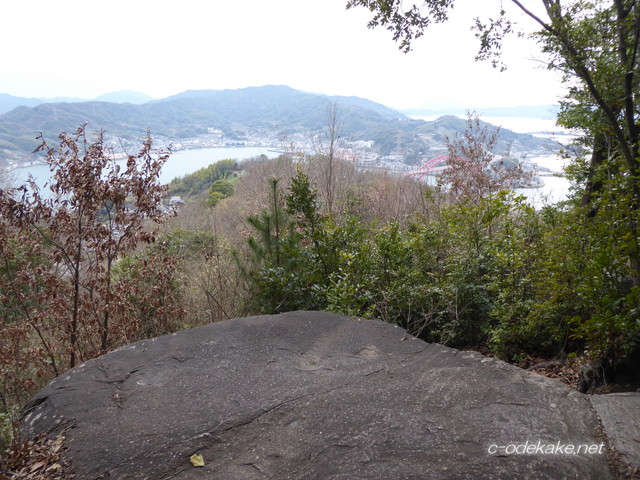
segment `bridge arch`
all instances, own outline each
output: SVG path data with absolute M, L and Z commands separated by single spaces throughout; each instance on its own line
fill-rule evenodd
M 426 175 L 430 174 L 438 165 L 442 163 L 446 163 L 449 159 L 449 154 L 444 154 L 435 157 L 431 159 L 426 162 L 420 167 L 415 171 L 408 175 L 421 179 Z

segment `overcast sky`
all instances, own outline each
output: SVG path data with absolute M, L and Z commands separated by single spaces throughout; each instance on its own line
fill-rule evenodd
M 562 92 L 559 75 L 544 69 L 534 41 L 513 39 L 505 46 L 508 71 L 501 74 L 487 63 L 473 61 L 478 45 L 470 29 L 475 14 L 486 18 L 497 15 L 500 0 L 461 0 L 448 23 L 435 26 L 415 43 L 413 51 L 407 54 L 400 52 L 387 30 L 368 30 L 369 12 L 362 8 L 345 10 L 346 0 L 111 0 L 105 2 L 90 0 L 5 0 L 0 7 L 3 22 L 0 31 L 0 93 L 30 97 L 66 96 L 92 98 L 108 92 L 126 89 L 139 91 L 155 97 L 163 97 L 191 89 L 221 89 L 272 84 L 288 85 L 296 89 L 333 95 L 353 95 L 367 98 L 395 108 L 438 108 L 448 104 L 472 109 L 493 106 L 539 105 L 556 103 Z M 522 16 L 522 27 L 530 26 Z

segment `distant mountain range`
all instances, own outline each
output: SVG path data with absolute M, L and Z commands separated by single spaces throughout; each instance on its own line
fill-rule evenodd
M 532 118 L 550 120 L 555 120 L 559 111 L 559 105 L 545 105 L 541 106 L 527 106 L 505 107 L 496 107 L 472 109 L 456 108 L 430 109 L 402 109 L 401 112 L 410 116 L 418 116 L 437 117 L 445 115 L 465 115 L 470 111 L 474 112 L 481 116 L 498 117 L 517 117 Z
M 73 103 L 93 101 L 101 101 L 119 103 L 124 103 L 141 104 L 155 99 L 146 94 L 129 90 L 123 90 L 121 91 L 113 92 L 102 95 L 93 99 L 84 99 L 76 97 L 35 98 L 29 98 L 13 96 L 5 93 L 0 93 L 0 115 L 21 106 L 34 107 L 43 103 Z
M 140 92 L 128 90 L 119 91 L 108 93 L 95 98 L 94 100 L 98 101 L 118 103 L 128 103 L 138 105 L 154 100 L 155 98 Z
M 540 150 L 550 150 L 557 149 L 558 145 L 556 142 L 529 134 L 516 133 L 508 129 L 500 128 L 495 148 L 496 153 L 503 153 L 510 149 L 513 152 L 532 152 Z M 465 131 L 467 127 L 467 120 L 453 115 L 445 115 L 433 121 L 427 122 L 415 130 L 426 142 L 436 146 L 445 144 L 447 137 L 452 138 L 457 135 L 461 136 Z M 486 128 L 489 136 L 498 131 L 498 127 L 480 120 L 480 128 Z
M 357 97 L 333 97 L 299 91 L 286 86 L 263 86 L 229 90 L 192 90 L 162 99 L 154 99 L 135 92 L 124 91 L 102 96 L 100 101 L 36 102 L 40 99 L 24 99 L 32 102 L 0 115 L 0 158 L 25 156 L 37 146 L 35 138 L 40 132 L 53 144 L 61 131 L 74 131 L 81 124 L 88 122 L 90 130 L 104 129 L 111 135 L 135 141 L 149 130 L 153 136 L 176 140 L 207 133 L 210 128 L 219 129 L 231 138 L 243 138 L 253 132 L 319 132 L 327 127 L 327 106 L 334 101 L 339 105 L 343 137 L 352 140 L 373 140 L 380 154 L 399 154 L 409 158 L 422 155 L 442 141 L 442 135 L 453 136 L 464 131 L 467 122 L 456 117 L 447 117 L 431 122 L 413 119 L 404 114 L 369 100 Z M 512 132 L 511 140 L 532 150 L 555 147 L 550 141 Z
M 34 107 L 43 103 L 71 102 L 75 102 L 86 101 L 79 98 L 73 98 L 61 97 L 44 99 L 42 98 L 29 98 L 13 96 L 5 93 L 0 93 L 0 114 L 8 112 L 15 108 L 23 106 L 30 107 Z

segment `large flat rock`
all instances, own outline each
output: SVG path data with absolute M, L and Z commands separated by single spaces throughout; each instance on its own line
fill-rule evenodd
M 603 395 L 593 395 L 589 396 L 607 434 L 618 452 L 622 455 L 622 459 L 634 468 L 640 469 L 640 392 L 629 392 L 625 393 L 615 393 Z
M 598 420 L 587 397 L 558 382 L 478 354 L 459 351 L 417 340 L 393 325 L 318 312 L 296 312 L 279 315 L 235 319 L 133 344 L 70 370 L 40 391 L 29 405 L 21 424 L 32 436 L 72 422 L 66 455 L 79 479 L 335 479 L 568 479 L 611 478 L 604 453 L 573 453 L 582 446 L 597 447 L 601 442 L 595 435 Z M 204 457 L 205 467 L 194 468 L 188 458 L 197 452 Z

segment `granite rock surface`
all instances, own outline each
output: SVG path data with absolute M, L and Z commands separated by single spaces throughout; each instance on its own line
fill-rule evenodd
M 41 390 L 25 409 L 21 427 L 31 435 L 55 431 L 69 425 L 66 456 L 79 479 L 241 479 L 369 479 L 611 479 L 605 453 L 572 453 L 582 445 L 592 447 L 602 442 L 595 434 L 599 422 L 587 397 L 559 382 L 473 352 L 459 351 L 416 339 L 394 325 L 320 312 L 292 312 L 286 314 L 235 319 L 132 344 L 70 370 Z M 203 455 L 204 467 L 194 467 L 189 460 L 193 454 Z

